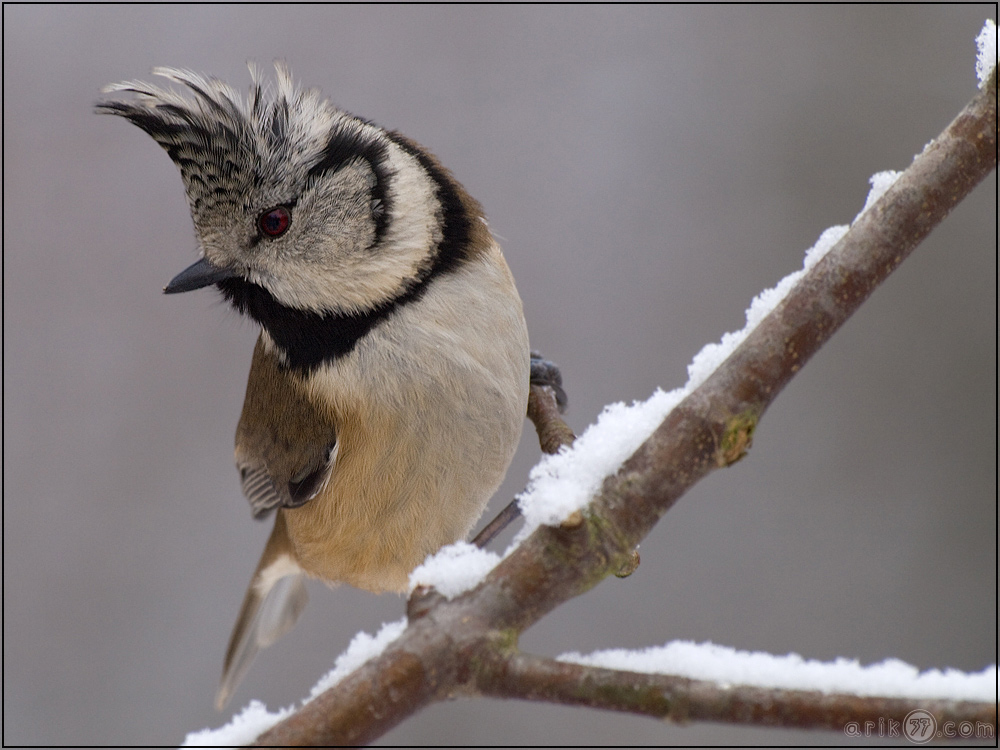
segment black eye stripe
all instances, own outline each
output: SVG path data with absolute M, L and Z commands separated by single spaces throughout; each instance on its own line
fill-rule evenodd
M 370 191 L 373 205 L 379 208 L 372 213 L 375 220 L 375 238 L 373 245 L 378 243 L 384 234 L 388 225 L 389 213 L 392 207 L 388 192 L 390 179 L 387 148 L 385 143 L 365 135 L 361 131 L 339 130 L 332 133 L 320 158 L 309 172 L 309 178 L 319 178 L 326 174 L 331 174 L 358 158 L 367 162 L 375 177 L 375 184 Z

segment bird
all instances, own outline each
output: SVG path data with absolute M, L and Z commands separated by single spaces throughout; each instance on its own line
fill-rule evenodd
M 215 706 L 222 710 L 260 649 L 273 643 L 294 624 L 306 602 L 305 578 L 378 592 L 405 592 L 410 570 L 443 546 L 465 538 L 503 478 L 517 446 L 526 414 L 531 356 L 522 304 L 510 271 L 481 207 L 434 155 L 410 139 L 336 107 L 317 90 L 298 88 L 286 64 L 277 62 L 273 81 L 250 65 L 252 83 L 246 98 L 229 83 L 185 69 L 162 67 L 152 70 L 167 86 L 131 81 L 106 86 L 96 112 L 123 117 L 153 137 L 181 171 L 200 257 L 163 288 L 170 295 L 214 286 L 234 309 L 260 327 L 235 438 L 235 461 L 243 493 L 256 520 L 274 515 L 274 526 L 247 589 L 228 646 Z

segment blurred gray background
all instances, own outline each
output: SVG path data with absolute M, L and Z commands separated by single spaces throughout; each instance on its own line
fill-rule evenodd
M 208 291 L 166 298 L 161 286 L 196 257 L 194 237 L 179 174 L 151 138 L 122 120 L 91 114 L 103 84 L 148 75 L 154 65 L 186 66 L 248 87 L 247 60 L 287 59 L 300 83 L 321 88 L 336 104 L 426 144 L 485 206 L 520 286 L 534 346 L 561 364 L 571 399 L 570 424 L 581 431 L 609 401 L 638 399 L 685 383 L 687 363 L 703 344 L 741 326 L 750 298 L 795 268 L 823 228 L 851 221 L 863 204 L 872 172 L 903 168 L 975 93 L 974 38 L 995 5 L 933 7 L 80 7 L 4 6 L 4 90 L 4 741 L 47 744 L 178 744 L 187 732 L 227 721 L 211 707 L 226 640 L 269 527 L 252 521 L 232 465 L 232 443 L 256 331 Z M 543 654 L 660 644 L 680 638 L 817 658 L 902 659 L 918 666 L 978 670 L 997 661 L 996 423 L 997 200 L 995 172 L 914 254 L 784 392 L 762 421 L 747 459 L 704 480 L 669 513 L 641 546 L 642 566 L 629 580 L 612 579 L 558 610 L 523 636 L 523 648 Z M 658 723 L 649 719 L 526 703 L 463 699 L 428 709 L 384 736 L 392 744 L 561 744 L 842 743 L 843 735 Z M 235 698 L 235 709 L 256 697 L 275 708 L 302 698 L 356 633 L 402 616 L 403 599 L 317 585 L 299 626 L 259 658 Z M 528 429 L 493 513 L 521 488 L 539 449 Z

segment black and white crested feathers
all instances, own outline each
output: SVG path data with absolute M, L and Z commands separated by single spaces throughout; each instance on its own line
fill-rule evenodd
M 275 93 L 266 88 L 256 68 L 251 66 L 253 80 L 247 100 L 227 83 L 186 70 L 158 66 L 152 73 L 186 86 L 196 98 L 135 80 L 107 86 L 104 93 L 130 92 L 138 95 L 134 100 L 110 100 L 97 104 L 97 111 L 120 115 L 145 131 L 165 149 L 181 171 L 196 224 L 200 214 L 222 207 L 240 208 L 246 197 L 267 187 L 279 190 L 293 181 L 301 183 L 306 172 L 319 161 L 333 134 L 347 141 L 357 140 L 357 121 L 323 100 L 315 90 L 295 91 L 287 68 L 278 64 Z
M 480 207 L 431 155 L 410 140 L 336 108 L 313 89 L 296 90 L 287 69 L 278 64 L 275 86 L 267 86 L 253 67 L 251 91 L 246 99 L 227 83 L 184 70 L 157 67 L 153 72 L 189 89 L 189 95 L 135 81 L 108 86 L 107 93 L 129 92 L 137 96 L 100 103 L 97 111 L 122 116 L 147 132 L 165 149 L 181 171 L 204 261 L 215 272 L 211 280 L 236 309 L 261 323 L 287 365 L 305 373 L 352 351 L 358 341 L 400 307 L 419 299 L 436 275 L 454 271 L 488 241 Z M 281 236 L 270 236 L 261 229 L 262 217 L 277 208 L 287 212 L 291 222 Z

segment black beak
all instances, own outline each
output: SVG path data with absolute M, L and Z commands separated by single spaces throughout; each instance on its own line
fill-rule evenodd
M 235 277 L 236 273 L 230 270 L 213 265 L 204 258 L 202 258 L 174 277 L 164 288 L 164 293 L 169 294 L 185 292 L 201 288 L 223 280 Z

